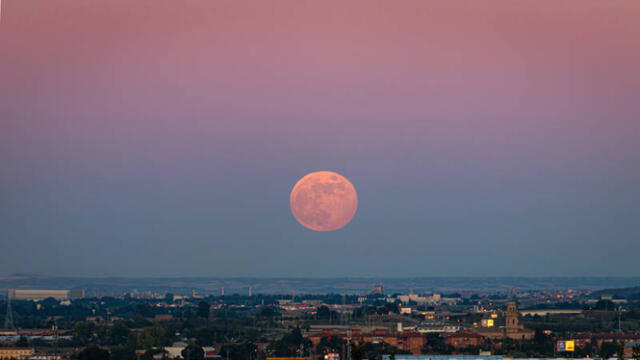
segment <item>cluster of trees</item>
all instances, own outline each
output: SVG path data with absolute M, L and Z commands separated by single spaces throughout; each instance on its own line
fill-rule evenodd
M 151 318 L 158 313 L 166 313 L 167 310 L 153 306 L 154 304 L 144 300 L 128 298 L 122 298 L 102 297 L 104 298 L 77 299 L 70 303 L 63 303 L 51 297 L 38 302 L 26 300 L 12 300 L 14 323 L 19 328 L 50 328 L 55 320 L 56 325 L 61 329 L 71 329 L 77 322 L 82 321 L 91 316 L 99 316 L 104 317 L 115 316 L 127 319 L 137 319 Z M 0 301 L 0 316 L 4 318 L 6 306 L 6 301 Z
M 114 360 L 123 359 L 132 360 L 136 359 L 143 360 L 152 360 L 157 355 L 164 355 L 166 358 L 167 352 L 161 349 L 150 349 L 138 358 L 134 352 L 128 352 L 118 348 L 111 348 L 110 350 L 94 345 L 90 345 L 79 352 L 77 356 L 78 360 Z M 181 355 L 184 360 L 204 360 L 205 354 L 203 348 L 195 344 L 190 344 L 182 350 Z
M 124 343 L 128 340 L 131 331 L 125 322 L 115 322 L 112 326 L 108 326 L 105 324 L 98 324 L 91 322 L 86 322 L 82 321 L 75 324 L 73 333 L 77 344 L 85 344 L 93 342 L 99 343 L 105 345 L 116 345 Z
M 423 353 L 428 354 L 449 354 L 453 353 L 454 349 L 452 346 L 446 343 L 443 337 L 436 333 L 427 334 L 426 344 L 422 350 Z
M 50 298 L 38 302 L 25 300 L 13 300 L 12 305 L 15 325 L 19 328 L 50 328 L 53 324 L 53 318 L 60 329 L 72 329 L 76 323 L 82 321 L 91 316 L 104 317 L 117 317 L 129 320 L 133 319 L 145 326 L 149 325 L 148 320 L 158 314 L 171 314 L 176 318 L 186 319 L 215 317 L 222 318 L 231 318 L 254 317 L 256 313 L 255 307 L 262 303 L 275 304 L 281 296 L 263 296 L 245 297 L 236 295 L 221 297 L 208 297 L 196 304 L 170 308 L 155 306 L 161 303 L 173 303 L 173 294 L 168 294 L 164 299 L 139 299 L 126 296 L 119 298 L 110 297 L 77 299 L 69 304 Z M 0 317 L 5 318 L 6 301 L 0 301 Z M 210 311 L 210 303 L 226 304 L 220 310 Z M 326 296 L 330 300 L 336 300 L 334 296 Z M 245 307 L 234 307 L 229 305 L 245 305 Z M 352 297 L 347 297 L 348 301 L 352 301 Z
M 364 317 L 368 315 L 386 315 L 391 313 L 394 314 L 398 314 L 400 311 L 400 306 L 396 303 L 385 303 L 384 305 L 378 306 L 373 306 L 365 305 L 355 309 L 352 315 L 352 317 L 356 319 Z
M 280 339 L 270 344 L 267 351 L 270 355 L 278 357 L 291 357 L 308 356 L 312 349 L 312 342 L 303 336 L 300 328 L 296 326 L 290 333 L 285 335 Z
M 550 336 L 545 334 L 542 330 L 536 330 L 533 340 L 526 341 L 507 339 L 488 341 L 486 345 L 482 350 L 490 350 L 496 354 L 514 357 L 554 357 L 555 339 Z
M 171 344 L 173 337 L 167 328 L 158 325 L 146 327 L 138 331 L 131 331 L 125 322 L 117 322 L 111 326 L 104 324 L 95 324 L 91 322 L 78 322 L 74 328 L 74 340 L 76 344 L 92 344 L 85 349 L 86 353 L 82 353 L 78 356 L 83 360 L 81 356 L 106 356 L 104 352 L 107 352 L 108 358 L 115 360 L 136 360 L 135 350 L 147 350 L 151 356 L 155 349 L 167 346 Z M 106 351 L 102 347 L 108 347 L 111 351 Z

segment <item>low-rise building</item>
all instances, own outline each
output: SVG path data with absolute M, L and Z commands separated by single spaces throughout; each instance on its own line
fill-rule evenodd
M 455 333 L 461 330 L 461 326 L 457 324 L 452 324 L 440 322 L 432 322 L 430 323 L 424 323 L 416 326 L 416 331 L 420 333 Z
M 8 292 L 8 297 L 12 299 L 27 300 L 33 300 L 37 301 L 42 300 L 49 298 L 53 298 L 59 300 L 65 300 L 70 298 L 70 291 L 68 290 L 32 289 L 9 289 Z
M 529 310 L 521 310 L 520 312 L 522 316 L 538 316 L 559 315 L 578 315 L 582 314 L 583 310 L 579 309 L 533 309 Z
M 576 347 L 581 348 L 587 344 L 595 341 L 595 345 L 601 347 L 603 343 L 609 342 L 613 342 L 621 344 L 624 344 L 632 342 L 640 342 L 640 334 L 611 333 L 583 333 L 573 337 Z
M 637 356 L 636 352 L 640 352 L 640 342 L 632 341 L 634 342 L 628 342 L 624 344 L 624 357 L 627 358 L 633 358 Z
M 12 347 L 8 347 L 6 348 L 0 347 L 0 359 L 6 360 L 11 359 L 26 359 L 34 355 L 35 351 L 34 348 Z
M 464 331 L 449 335 L 445 339 L 446 343 L 457 349 L 462 349 L 470 347 L 477 347 L 483 345 L 485 342 L 485 337 L 477 333 L 470 330 L 464 330 Z
M 171 314 L 155 314 L 154 319 L 152 319 L 156 322 L 170 321 L 173 320 L 173 315 Z
M 389 332 L 381 329 L 370 332 L 365 332 L 355 329 L 344 332 L 337 332 L 327 329 L 319 333 L 309 334 L 308 337 L 315 348 L 323 338 L 338 337 L 342 339 L 349 339 L 357 341 L 373 343 L 385 343 L 404 351 L 408 351 L 414 354 L 420 354 L 426 342 L 425 336 L 415 331 L 393 332 Z

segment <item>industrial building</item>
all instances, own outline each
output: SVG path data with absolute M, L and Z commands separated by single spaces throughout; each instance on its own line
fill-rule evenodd
M 64 300 L 77 298 L 81 298 L 85 296 L 84 290 L 68 290 L 46 289 L 9 289 L 7 292 L 8 297 L 12 299 L 21 300 L 29 300 L 38 301 L 43 300 L 49 298 L 53 298 L 59 300 Z

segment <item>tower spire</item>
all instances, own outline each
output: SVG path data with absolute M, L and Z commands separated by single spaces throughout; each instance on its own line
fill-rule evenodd
M 12 290 L 10 289 L 8 290 L 7 291 L 7 308 L 4 326 L 5 329 L 15 329 L 14 320 L 13 321 L 12 301 L 11 303 L 12 295 Z

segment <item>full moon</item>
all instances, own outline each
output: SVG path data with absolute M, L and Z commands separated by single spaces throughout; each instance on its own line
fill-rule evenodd
M 319 171 L 304 175 L 294 186 L 290 195 L 290 205 L 293 216 L 302 226 L 315 231 L 331 231 L 340 229 L 351 221 L 356 212 L 358 204 L 358 197 L 354 185 L 343 176 L 337 173 L 329 171 Z

